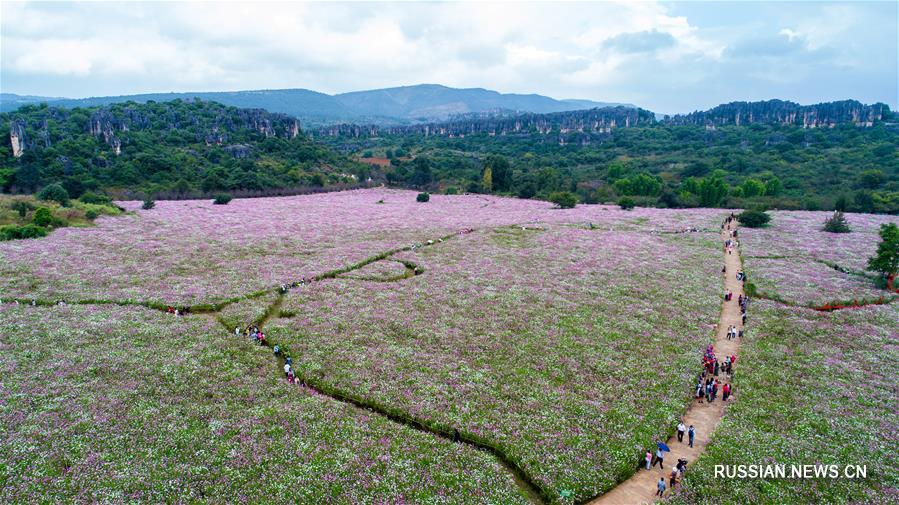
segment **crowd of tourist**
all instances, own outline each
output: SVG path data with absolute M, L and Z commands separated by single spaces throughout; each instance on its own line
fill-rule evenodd
M 727 402 L 735 392 L 729 380 L 733 377 L 737 356 L 733 354 L 724 355 L 723 360 L 716 354 L 714 344 L 709 344 L 702 355 L 701 364 L 701 372 L 697 375 L 694 397 L 698 403 L 713 403 L 717 399 L 720 391 L 722 402 Z M 656 482 L 656 496 L 663 497 L 666 491 L 673 490 L 685 475 L 688 461 L 679 457 L 676 467 L 671 471 L 667 484 L 664 475 Z M 738 245 L 737 238 L 737 229 L 730 229 L 737 218 L 732 213 L 721 226 L 722 234 L 727 236 L 724 242 L 724 253 L 731 256 Z M 655 452 L 647 451 L 645 455 L 645 468 L 648 470 L 657 465 L 663 470 L 665 452 L 669 452 L 666 444 L 658 443 Z M 686 435 L 688 447 L 693 447 L 696 435 L 696 429 L 691 423 L 688 427 L 683 417 L 676 426 L 676 438 L 678 443 L 683 443 Z M 746 312 L 750 298 L 740 293 L 735 301 L 733 291 L 725 289 L 724 296 L 725 305 L 736 301 L 740 309 L 742 325 L 746 324 Z M 742 338 L 745 333 L 735 323 L 728 326 L 725 336 L 727 340 Z M 745 285 L 746 274 L 740 269 L 736 274 L 736 279 Z M 728 274 L 726 264 L 722 271 L 726 278 Z

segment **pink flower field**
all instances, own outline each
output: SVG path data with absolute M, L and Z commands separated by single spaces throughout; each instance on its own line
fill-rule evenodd
M 828 212 L 782 211 L 772 213 L 771 224 L 764 229 L 741 229 L 741 241 L 747 273 L 760 292 L 788 302 L 803 305 L 821 305 L 832 301 L 873 300 L 883 296 L 890 299 L 890 293 L 876 286 L 873 279 L 874 273 L 865 271 L 868 258 L 873 255 L 879 242 L 878 230 L 882 223 L 898 222 L 895 216 L 859 214 L 845 214 L 852 232 L 843 234 L 828 233 L 821 230 L 824 222 L 832 214 Z
M 122 202 L 133 214 L 120 218 L 101 218 L 95 228 L 63 228 L 45 239 L 3 242 L 0 246 L 0 294 L 7 297 L 37 297 L 43 299 L 125 299 L 185 305 L 217 302 L 336 269 L 381 252 L 469 228 L 480 228 L 541 221 L 633 229 L 672 229 L 683 226 L 714 227 L 722 211 L 682 211 L 673 213 L 644 208 L 629 213 L 603 206 L 582 206 L 569 210 L 556 210 L 547 202 L 480 196 L 434 196 L 429 204 L 417 204 L 414 192 L 376 189 L 280 198 L 238 199 L 223 207 L 207 201 L 160 201 L 152 211 L 140 210 L 140 202 Z
M 7 304 L 0 306 L 0 478 L 0 503 L 75 502 L 257 502 L 259 497 L 275 502 L 387 503 L 464 503 L 463 496 L 494 503 L 526 503 L 525 497 L 502 467 L 488 454 L 407 428 L 280 380 L 269 350 L 229 334 L 208 318 L 179 318 L 143 308 L 75 306 L 46 308 Z
M 714 335 L 721 308 L 721 209 L 662 210 L 585 205 L 562 211 L 545 202 L 479 195 L 433 196 L 428 204 L 415 202 L 416 192 L 378 189 L 293 197 L 235 200 L 223 207 L 207 201 L 166 201 L 145 212 L 138 202 L 124 202 L 128 215 L 98 219 L 96 227 L 59 229 L 43 239 L 0 242 L 0 470 L 1 502 L 82 501 L 277 502 L 381 503 L 525 503 L 536 496 L 549 503 L 578 503 L 605 492 L 633 473 L 636 459 L 659 439 L 666 439 L 690 401 L 699 356 Z M 725 416 L 704 466 L 721 459 L 720 444 L 736 441 L 753 457 L 760 446 L 744 434 L 766 434 L 777 443 L 800 440 L 803 431 L 760 429 L 767 414 L 761 406 L 779 356 L 795 356 L 802 375 L 795 401 L 819 402 L 815 353 L 781 347 L 781 339 L 801 346 L 792 332 L 800 331 L 809 342 L 839 341 L 840 349 L 822 354 L 825 380 L 845 381 L 868 366 L 878 367 L 878 388 L 895 375 L 880 369 L 895 353 L 895 304 L 852 314 L 823 315 L 803 306 L 842 297 L 875 297 L 880 292 L 860 270 L 876 246 L 876 227 L 888 217 L 849 215 L 852 234 L 833 237 L 817 232 L 825 213 L 777 212 L 769 229 L 740 230 L 746 269 L 760 291 L 782 301 L 759 300 L 760 318 L 750 314 L 745 377 L 734 382 L 748 400 L 740 405 L 751 427 Z M 260 323 L 270 347 L 258 346 L 233 330 Z M 698 503 L 688 488 L 715 490 L 717 484 L 697 476 L 675 499 Z M 279 360 L 286 353 L 305 385 L 287 383 Z M 850 387 L 851 397 L 828 407 L 835 417 L 853 409 L 860 394 Z M 867 437 L 880 436 L 895 424 L 875 416 L 880 428 L 850 427 Z M 182 317 L 134 304 L 197 308 Z M 883 445 L 871 442 L 852 454 L 882 454 Z M 790 499 L 796 496 L 780 488 L 757 496 Z M 851 490 L 857 497 L 880 496 L 863 485 Z M 829 434 L 817 418 L 807 418 L 820 433 Z M 463 443 L 451 442 L 456 429 Z
M 423 266 L 424 274 L 394 284 L 339 278 L 292 290 L 283 306 L 297 316 L 270 322 L 269 339 L 292 350 L 299 370 L 306 376 L 377 404 L 387 405 L 446 429 L 454 428 L 499 446 L 553 495 L 571 489 L 574 501 L 601 493 L 628 474 L 634 455 L 668 430 L 686 404 L 695 359 L 710 336 L 719 309 L 720 253 L 713 234 L 658 235 L 640 231 L 592 230 L 560 224 L 509 226 L 480 230 L 428 247 L 395 255 Z

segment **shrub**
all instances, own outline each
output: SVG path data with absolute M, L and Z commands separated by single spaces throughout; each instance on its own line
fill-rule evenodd
M 226 205 L 232 200 L 232 196 L 230 194 L 222 193 L 216 195 L 214 199 L 213 204 L 218 205 Z
M 40 227 L 58 227 L 66 225 L 64 221 L 53 214 L 52 210 L 46 207 L 38 207 L 34 213 L 32 220 L 33 224 Z
M 421 203 L 428 202 L 430 198 L 430 197 L 429 193 L 425 192 L 424 192 L 417 194 L 416 201 L 419 202 L 423 202 Z
M 849 233 L 851 230 L 846 221 L 843 212 L 839 211 L 835 211 L 833 215 L 825 221 L 823 231 L 834 233 Z
M 63 206 L 67 206 L 69 203 L 69 194 L 60 184 L 51 184 L 46 186 L 36 194 L 37 199 L 47 201 L 54 201 Z
M 736 216 L 741 225 L 751 228 L 759 228 L 765 226 L 770 221 L 770 217 L 765 211 L 755 209 L 745 210 Z
M 379 204 L 383 204 L 385 203 L 383 199 L 381 199 L 375 203 Z
M 29 202 L 24 200 L 15 200 L 10 204 L 10 208 L 18 213 L 21 218 L 24 218 L 28 212 L 34 210 L 35 206 Z
M 155 206 L 155 201 L 152 201 L 154 200 L 148 198 L 148 199 L 144 200 L 142 207 L 143 210 L 149 210 L 154 208 Z
M 93 220 L 97 218 L 100 214 L 101 213 L 97 210 L 92 208 L 85 211 L 85 217 L 89 220 Z
M 0 241 L 20 239 L 38 238 L 46 236 L 48 232 L 45 228 L 32 224 L 28 224 L 23 226 L 10 225 L 0 226 Z
M 549 195 L 549 200 L 554 203 L 561 209 L 573 208 L 577 205 L 577 197 L 573 193 L 565 191 L 560 192 L 555 192 Z
M 86 192 L 78 198 L 81 202 L 89 204 L 102 205 L 112 205 L 112 199 L 105 195 L 96 194 L 91 192 Z
M 453 186 L 451 186 L 446 188 L 444 194 L 449 195 L 457 195 L 458 193 L 458 188 Z
M 625 197 L 620 198 L 618 202 L 619 207 L 623 210 L 632 210 L 636 205 L 634 199 L 628 196 L 623 196 Z

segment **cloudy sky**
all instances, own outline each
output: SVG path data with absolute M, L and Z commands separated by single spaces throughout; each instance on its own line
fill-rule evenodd
M 482 87 L 505 92 L 538 93 L 560 98 L 577 98 L 634 103 L 661 113 L 685 112 L 729 101 L 780 98 L 809 103 L 848 98 L 897 104 L 897 1 L 865 3 L 815 2 L 775 3 L 747 2 L 443 3 L 1 3 L 0 8 L 0 91 L 9 93 L 77 97 L 155 92 L 303 88 L 329 93 L 424 83 L 436 83 L 457 87 Z

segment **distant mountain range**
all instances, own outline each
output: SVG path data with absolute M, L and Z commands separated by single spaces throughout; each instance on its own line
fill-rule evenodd
M 546 113 L 622 105 L 627 105 L 586 100 L 559 100 L 536 94 L 505 94 L 481 88 L 460 89 L 431 84 L 362 91 L 331 95 L 304 89 L 267 90 L 224 92 L 158 93 L 76 99 L 53 97 L 27 96 L 4 93 L 0 95 L 0 112 L 10 112 L 24 105 L 38 103 L 67 108 L 101 106 L 130 101 L 141 103 L 149 101 L 163 102 L 179 99 L 197 98 L 243 108 L 261 108 L 271 112 L 288 114 L 298 118 L 304 126 L 316 126 L 340 123 L 364 123 L 382 125 L 403 125 L 442 121 L 464 115 L 484 115 L 518 113 Z

